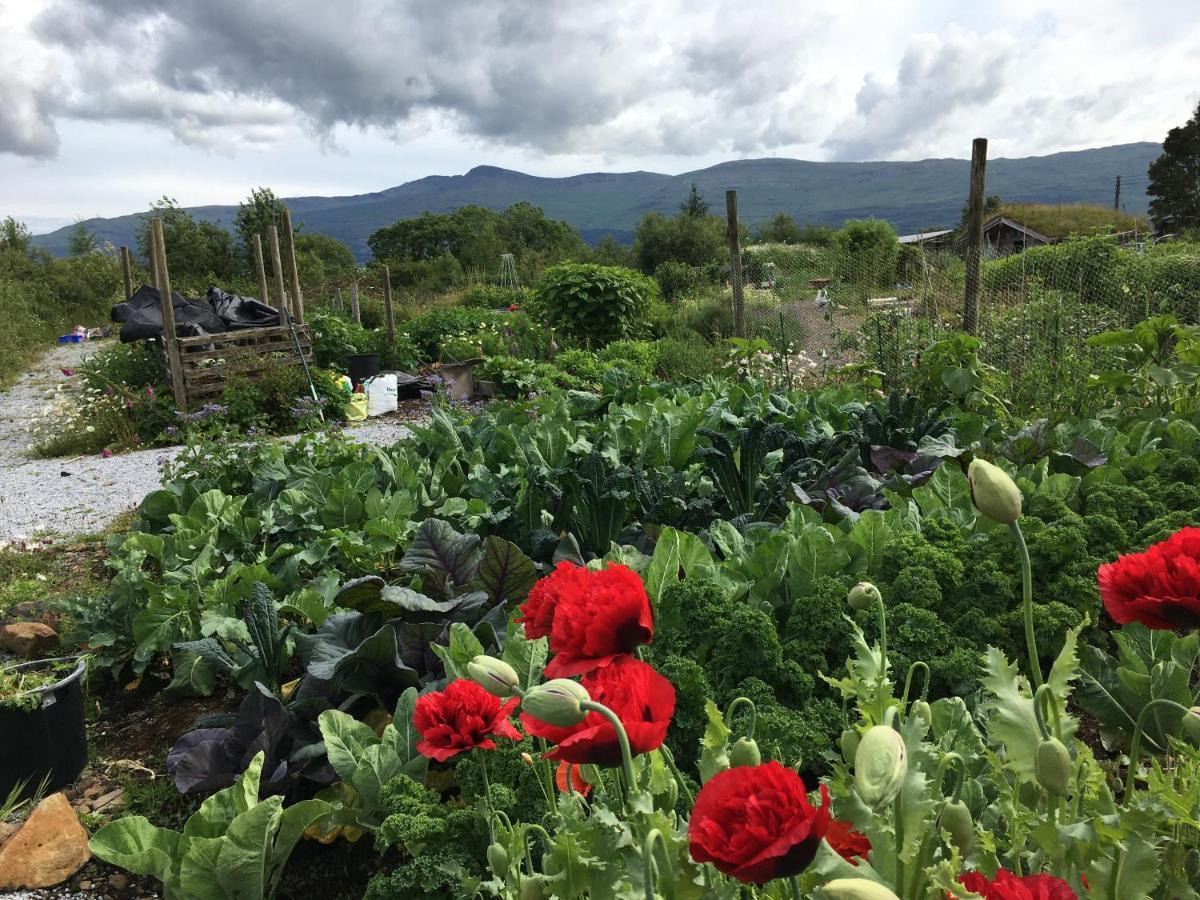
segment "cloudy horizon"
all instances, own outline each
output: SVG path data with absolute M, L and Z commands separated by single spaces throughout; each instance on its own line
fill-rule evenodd
M 1013 2 L 1000 9 L 962 9 L 952 2 L 864 3 L 843 11 L 808 3 L 662 2 L 647 8 L 627 0 L 596 4 L 531 0 L 495 4 L 450 0 L 435 5 L 377 0 L 342 6 L 308 0 L 214 0 L 166 6 L 150 0 L 0 0 L 0 216 L 12 214 L 40 233 L 78 219 L 138 212 L 166 193 L 186 206 L 236 203 L 261 184 L 283 196 L 359 194 L 428 176 L 460 174 L 485 163 L 544 176 L 641 169 L 677 174 L 732 159 L 771 156 L 848 161 L 968 156 L 971 137 L 988 136 L 991 157 L 1020 157 L 1138 141 L 1158 141 L 1189 117 L 1200 98 L 1200 12 L 1191 2 L 1125 3 Z

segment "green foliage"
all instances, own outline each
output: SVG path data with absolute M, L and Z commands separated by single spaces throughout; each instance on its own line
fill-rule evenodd
M 722 368 L 724 361 L 724 356 L 718 349 L 697 335 L 689 337 L 676 337 L 663 338 L 656 343 L 657 356 L 656 373 L 659 377 L 680 382 L 712 375 Z
M 81 256 L 98 250 L 98 244 L 95 234 L 87 229 L 86 225 L 82 221 L 76 223 L 69 237 L 68 244 L 68 255 L 73 256 Z
M 233 221 L 234 231 L 238 238 L 246 267 L 252 271 L 254 265 L 253 242 L 256 235 L 261 242 L 265 267 L 269 278 L 273 277 L 273 264 L 269 247 L 268 232 L 272 225 L 282 230 L 282 214 L 286 206 L 269 187 L 252 188 L 250 195 L 239 205 Z M 299 246 L 299 237 L 295 241 Z M 175 266 L 171 262 L 172 272 Z
M 600 346 L 615 340 L 641 337 L 644 333 L 649 306 L 657 297 L 657 287 L 652 280 L 631 270 L 588 264 L 562 264 L 546 270 L 537 286 L 536 312 L 548 325 L 581 342 Z
M 655 212 L 646 212 L 635 229 L 632 251 L 632 255 L 638 269 L 647 274 L 654 273 L 662 263 L 671 261 L 683 263 L 691 267 L 705 267 L 714 262 L 719 262 L 726 247 L 726 227 L 723 218 L 711 215 L 690 215 L 682 212 L 674 217 Z
M 410 320 L 405 327 L 406 334 L 422 359 L 432 361 L 443 359 L 443 348 L 458 338 L 470 345 L 473 341 L 476 345 L 482 340 L 481 335 L 485 330 L 498 337 L 511 314 L 502 311 L 461 307 L 434 307 Z M 478 355 L 477 351 L 467 355 L 472 356 Z M 468 356 L 458 356 L 462 360 Z
M 848 221 L 835 235 L 834 245 L 838 251 L 838 260 L 842 270 L 839 274 L 847 281 L 865 290 L 880 287 L 890 287 L 895 281 L 899 246 L 894 228 L 883 219 L 865 219 Z
M 148 259 L 150 219 L 162 218 L 165 250 L 174 290 L 183 293 L 202 293 L 211 282 L 226 282 L 238 273 L 239 267 L 232 237 L 224 228 L 210 222 L 196 219 L 172 198 L 166 196 L 152 204 L 138 235 L 138 253 L 144 259 Z
M 338 314 L 317 312 L 308 316 L 308 323 L 313 341 L 314 362 L 321 368 L 345 371 L 349 355 L 376 353 L 380 356 L 381 368 L 411 371 L 419 365 L 420 358 L 409 334 L 397 332 L 394 343 L 388 343 L 386 330 L 380 329 L 369 330 Z
M 258 801 L 259 779 L 264 754 L 259 753 L 236 784 L 209 797 L 187 822 L 182 833 L 156 827 L 140 815 L 118 819 L 101 828 L 90 841 L 91 853 L 104 861 L 137 874 L 151 876 L 162 883 L 165 900 L 231 900 L 236 897 L 266 900 L 275 896 L 287 861 L 307 825 L 331 811 L 330 805 L 320 800 L 305 800 L 284 808 L 283 797 L 276 796 Z
M 672 303 L 678 300 L 689 292 L 698 284 L 700 279 L 691 266 L 684 262 L 673 260 L 665 260 L 657 265 L 653 272 L 653 276 L 664 299 Z
M 507 309 L 512 306 L 523 307 L 529 303 L 533 296 L 532 290 L 527 288 L 508 288 L 497 285 L 484 283 L 475 285 L 464 292 L 457 304 L 462 306 L 496 310 Z
M 1150 212 L 1156 228 L 1161 232 L 1176 232 L 1200 227 L 1200 194 L 1197 171 L 1200 160 L 1200 103 L 1186 124 L 1169 130 L 1163 144 L 1163 154 L 1150 164 L 1147 194 L 1151 197 Z
M 1098 233 L 1135 231 L 1149 232 L 1150 225 L 1145 219 L 1107 206 L 1078 203 L 1058 204 L 1016 203 L 1002 203 L 999 214 L 1052 239 L 1059 240 L 1067 237 Z

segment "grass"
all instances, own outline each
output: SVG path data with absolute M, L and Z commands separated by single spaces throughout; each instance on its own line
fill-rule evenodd
M 58 601 L 82 595 L 103 593 L 108 580 L 103 561 L 106 557 L 105 534 L 82 536 L 63 541 L 33 541 L 11 544 L 0 549 L 0 617 L 15 606 L 28 603 L 47 609 L 54 607 Z M 110 529 L 122 526 L 115 522 Z
M 1064 204 L 1058 205 L 1027 203 L 1011 203 L 1002 205 L 1001 214 L 1050 238 L 1059 239 L 1071 234 L 1084 235 L 1111 231 L 1120 232 L 1136 230 L 1151 231 L 1149 222 L 1143 218 L 1102 206 L 1083 204 Z

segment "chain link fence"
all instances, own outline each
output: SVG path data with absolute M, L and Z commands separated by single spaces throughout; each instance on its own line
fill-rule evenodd
M 928 240 L 884 246 L 753 244 L 742 249 L 745 338 L 767 343 L 776 371 L 772 380 L 794 383 L 798 377 L 817 378 L 852 363 L 878 372 L 884 387 L 901 386 L 922 351 L 940 338 L 963 329 L 968 250 L 947 234 Z M 1153 315 L 1171 315 L 1184 324 L 1200 324 L 1200 245 L 1136 242 L 1112 235 L 1077 238 L 1039 246 L 984 246 L 975 314 L 978 358 L 1006 376 L 1008 389 L 1017 401 L 1049 379 L 1086 379 L 1088 367 L 1099 362 L 1086 340 L 1108 329 L 1129 327 Z

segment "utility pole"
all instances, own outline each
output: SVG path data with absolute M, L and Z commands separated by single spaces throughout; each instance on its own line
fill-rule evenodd
M 967 247 L 965 289 L 963 313 L 963 329 L 969 334 L 975 334 L 976 330 L 983 231 L 983 221 L 987 148 L 987 138 L 976 138 L 973 142 L 970 177 L 967 223 Z
M 1114 202 L 1113 206 L 1114 210 L 1119 210 L 1120 206 L 1121 180 L 1121 176 L 1117 175 L 1115 179 L 1114 198 Z

